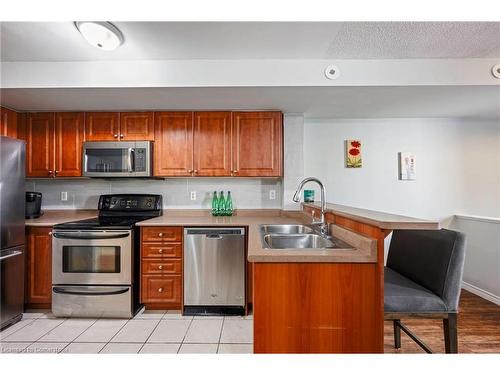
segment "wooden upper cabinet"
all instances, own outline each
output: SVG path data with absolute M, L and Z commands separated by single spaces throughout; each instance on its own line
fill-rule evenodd
M 119 140 L 120 130 L 120 114 L 117 112 L 89 112 L 85 114 L 85 139 L 88 141 L 115 141 Z
M 84 141 L 84 114 L 76 112 L 64 112 L 55 114 L 55 177 L 77 177 L 82 175 L 82 145 Z
M 232 150 L 233 156 L 233 175 L 243 177 L 277 177 L 282 176 L 283 143 L 282 112 L 233 112 Z
M 29 304 L 42 304 L 46 305 L 51 303 L 52 287 L 52 244 L 51 227 L 28 227 L 26 239 L 26 271 L 25 275 L 26 279 L 25 283 L 26 287 L 25 301 Z
M 16 138 L 18 137 L 18 113 L 12 110 L 0 106 L 0 135 Z
M 231 112 L 195 112 L 194 117 L 194 167 L 193 176 L 231 176 L 231 129 L 232 119 Z
M 193 169 L 193 112 L 155 112 L 155 134 L 154 157 L 154 176 L 191 176 Z
M 120 115 L 120 140 L 127 141 L 154 141 L 154 112 L 122 112 Z
M 54 113 L 43 112 L 39 113 L 27 113 L 25 124 L 23 131 L 23 136 L 26 142 L 26 175 L 29 177 L 53 177 L 55 168 L 54 163 Z

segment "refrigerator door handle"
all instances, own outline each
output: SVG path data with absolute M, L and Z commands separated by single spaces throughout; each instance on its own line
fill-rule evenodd
M 12 251 L 10 254 L 3 256 L 0 257 L 0 261 L 2 261 L 9 258 L 18 256 L 23 254 L 23 252 L 19 251 Z

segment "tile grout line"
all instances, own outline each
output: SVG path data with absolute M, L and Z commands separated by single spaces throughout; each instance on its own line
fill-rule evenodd
M 162 318 L 160 318 L 158 322 L 153 329 L 146 339 L 143 343 L 139 350 L 138 351 L 137 353 L 138 355 L 146 343 L 152 335 L 159 325 L 162 320 Z
M 30 342 L 30 343 L 23 351 L 23 352 L 27 350 L 29 347 L 35 343 L 39 342 L 39 340 L 58 327 L 66 321 L 68 319 L 64 318 L 62 322 L 55 326 L 44 334 L 42 334 L 39 338 L 35 340 Z M 35 320 L 37 320 L 36 318 Z
M 178 349 L 177 353 L 178 355 L 184 343 L 184 341 L 194 320 L 194 316 L 190 321 L 187 329 L 184 335 L 180 345 Z
M 67 348 L 70 344 L 74 343 L 76 339 L 82 335 L 89 329 L 97 323 L 101 318 L 97 318 L 93 323 L 78 335 L 71 341 L 69 342 L 67 346 L 63 348 L 63 350 Z M 58 353 L 59 354 L 63 352 L 62 351 Z
M 112 339 L 118 335 L 123 329 L 132 319 L 128 319 L 128 321 L 121 327 L 120 328 L 105 344 L 99 351 L 98 354 L 102 352 L 102 351 L 107 345 L 111 343 Z
M 225 321 L 225 317 L 223 317 L 222 322 L 221 328 L 218 341 L 217 347 L 216 354 L 219 354 L 220 342 L 222 335 L 223 330 Z

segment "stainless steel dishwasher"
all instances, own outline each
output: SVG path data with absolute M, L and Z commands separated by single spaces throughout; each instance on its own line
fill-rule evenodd
M 245 315 L 245 270 L 246 266 L 245 255 L 245 228 L 184 228 L 184 315 Z

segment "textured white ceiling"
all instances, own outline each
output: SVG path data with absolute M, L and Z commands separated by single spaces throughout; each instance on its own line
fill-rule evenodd
M 169 110 L 262 109 L 277 109 L 287 112 L 299 112 L 311 117 L 359 118 L 415 117 L 464 117 L 500 119 L 500 86 L 409 86 L 405 87 L 308 87 L 264 88 L 260 87 L 236 88 L 126 88 L 100 89 L 96 88 L 50 89 L 0 89 L 0 103 L 11 108 L 21 110 L 55 110 L 64 111 L 79 110 L 83 111 L 98 110 L 149 110 L 162 109 Z
M 429 23 L 407 22 L 345 22 L 259 23 L 213 22 L 209 23 L 179 22 L 115 22 L 125 36 L 125 44 L 115 51 L 101 51 L 86 43 L 71 22 L 1 22 L 1 61 L 66 61 L 99 60 L 188 59 L 386 59 L 423 58 L 475 58 L 500 57 L 500 22 L 433 22 Z

